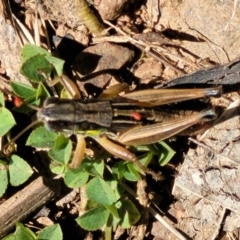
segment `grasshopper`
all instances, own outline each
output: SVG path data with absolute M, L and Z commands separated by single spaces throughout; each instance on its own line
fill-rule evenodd
M 53 97 L 46 99 L 42 107 L 37 114 L 38 119 L 42 121 L 48 129 L 57 132 L 62 132 L 69 135 L 74 134 L 78 134 L 78 144 L 71 165 L 72 168 L 77 168 L 80 164 L 83 157 L 86 144 L 84 138 L 89 136 L 96 141 L 110 153 L 119 158 L 136 163 L 143 172 L 152 174 L 155 178 L 159 178 L 139 163 L 136 155 L 130 152 L 126 147 L 132 145 L 142 145 L 154 143 L 171 137 L 189 128 L 194 125 L 211 120 L 216 117 L 215 111 L 211 108 L 187 116 L 177 117 L 159 110 L 159 106 L 186 100 L 210 97 L 217 97 L 221 95 L 221 87 L 212 87 L 214 88 L 190 89 L 154 89 L 137 91 L 126 93 L 122 96 L 108 99 L 104 95 L 97 99 L 61 99 Z

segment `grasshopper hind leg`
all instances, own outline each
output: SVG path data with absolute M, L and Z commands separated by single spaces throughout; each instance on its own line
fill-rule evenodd
M 124 147 L 109 140 L 106 135 L 104 135 L 94 139 L 103 147 L 103 148 L 113 155 L 119 158 L 130 162 L 134 162 L 136 165 L 141 171 L 143 175 L 149 174 L 157 181 L 162 180 L 164 179 L 161 173 L 157 173 L 150 169 L 142 165 L 139 161 L 136 155 L 132 153 Z

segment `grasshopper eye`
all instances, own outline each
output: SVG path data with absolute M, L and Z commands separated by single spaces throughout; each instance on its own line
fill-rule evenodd
M 49 105 L 53 105 L 59 102 L 59 98 L 53 97 L 46 99 L 43 104 L 43 107 L 49 107 Z

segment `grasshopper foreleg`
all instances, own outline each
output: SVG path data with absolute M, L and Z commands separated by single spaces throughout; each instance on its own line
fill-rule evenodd
M 85 137 L 82 135 L 77 135 L 77 144 L 71 163 L 69 165 L 70 168 L 74 169 L 78 168 L 81 164 L 84 157 L 86 146 Z

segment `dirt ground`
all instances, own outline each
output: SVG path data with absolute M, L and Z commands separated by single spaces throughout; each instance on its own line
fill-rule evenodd
M 138 189 L 142 189 L 147 199 L 145 217 L 140 223 L 128 230 L 119 228 L 113 233 L 114 239 L 152 239 L 156 240 L 179 239 L 239 239 L 240 217 L 240 195 L 239 138 L 240 134 L 239 107 L 239 87 L 238 76 L 240 37 L 240 3 L 236 0 L 204 0 L 200 1 L 180 0 L 165 1 L 155 0 L 139 1 L 125 0 L 93 0 L 90 4 L 101 24 L 97 27 L 87 24 L 80 10 L 76 8 L 75 1 L 61 0 L 46 0 L 37 2 L 30 0 L 17 2 L 4 0 L 0 5 L 0 84 L 2 89 L 7 87 L 9 79 L 29 84 L 19 71 L 21 65 L 20 51 L 24 43 L 29 42 L 41 45 L 59 55 L 64 54 L 66 62 L 66 73 L 77 81 L 82 94 L 87 97 L 94 97 L 103 89 L 119 82 L 126 82 L 133 88 L 158 87 L 167 86 L 170 80 L 190 74 L 202 69 L 207 71 L 212 68 L 224 65 L 226 70 L 237 69 L 230 73 L 223 73 L 222 78 L 227 77 L 237 79 L 234 85 L 229 82 L 224 83 L 224 95 L 220 98 L 210 100 L 212 105 L 223 109 L 220 116 L 211 128 L 196 136 L 182 138 L 168 142 L 177 153 L 172 164 L 161 170 L 167 179 L 157 183 L 150 179 L 138 183 Z M 100 231 L 93 233 L 79 230 L 73 220 L 78 214 L 77 205 L 80 201 L 78 188 L 65 197 L 61 193 L 62 202 L 55 200 L 46 205 L 47 213 L 39 214 L 33 218 L 31 214 L 24 222 L 29 226 L 43 227 L 56 222 L 60 222 L 64 233 L 64 239 L 102 239 Z M 76 48 L 63 44 L 56 53 L 57 41 L 67 35 L 81 44 Z M 214 76 L 206 84 L 218 85 Z M 194 75 L 190 86 L 195 88 Z M 101 56 L 96 59 L 88 57 L 92 55 Z M 151 205 L 149 200 L 154 196 Z M 232 61 L 233 65 L 225 65 Z M 155 204 L 159 208 L 151 208 Z M 113 70 L 114 74 L 109 69 Z

